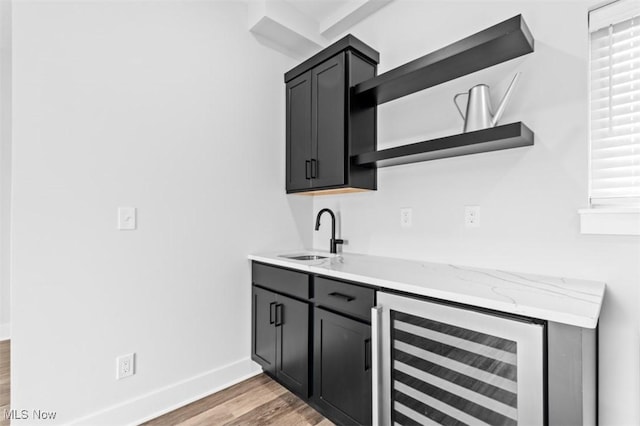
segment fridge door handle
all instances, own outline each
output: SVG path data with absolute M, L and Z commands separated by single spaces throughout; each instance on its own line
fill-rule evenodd
M 364 340 L 364 370 L 365 372 L 371 369 L 371 339 L 369 338 Z
M 372 426 L 381 425 L 382 392 L 381 391 L 382 387 L 381 356 L 381 328 L 382 306 L 371 307 L 371 355 L 372 377 Z

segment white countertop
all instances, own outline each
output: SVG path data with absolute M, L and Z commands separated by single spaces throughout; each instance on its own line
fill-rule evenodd
M 337 256 L 317 251 L 312 253 L 333 257 L 312 261 L 299 261 L 286 258 L 281 254 L 310 253 L 303 250 L 248 255 L 249 259 L 270 264 L 341 279 L 364 283 L 376 286 L 485 308 L 587 328 L 596 328 L 605 290 L 605 283 L 592 281 L 544 276 L 478 268 L 349 253 L 343 253 Z

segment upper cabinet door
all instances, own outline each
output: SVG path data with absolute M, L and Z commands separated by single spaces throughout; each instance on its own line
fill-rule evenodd
M 345 108 L 347 96 L 345 65 L 345 53 L 343 52 L 324 62 L 312 70 L 312 118 L 311 122 L 312 138 L 312 149 L 311 167 L 312 187 L 317 188 L 345 185 L 345 147 L 346 124 Z
M 311 70 L 290 81 L 286 86 L 286 149 L 287 156 L 286 163 L 286 191 L 292 191 L 306 189 L 311 186 L 311 156 L 312 121 Z

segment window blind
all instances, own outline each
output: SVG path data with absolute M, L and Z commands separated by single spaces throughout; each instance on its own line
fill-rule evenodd
M 622 0 L 590 12 L 590 112 L 591 116 L 590 173 L 590 203 L 594 206 L 601 205 L 640 206 L 640 2 Z

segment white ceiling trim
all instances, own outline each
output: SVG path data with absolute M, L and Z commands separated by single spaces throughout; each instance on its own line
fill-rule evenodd
M 257 38 L 263 44 L 297 59 L 304 56 L 307 52 L 321 50 L 326 44 L 326 40 L 319 34 L 317 22 L 302 13 L 285 1 L 262 0 L 248 2 L 248 19 L 249 29 Z
M 373 14 L 383 7 L 392 2 L 393 0 L 354 0 L 348 2 L 337 10 L 329 17 L 321 21 L 319 26 L 320 32 L 324 37 L 331 38 L 336 37 L 348 31 L 353 26 L 362 20 Z
M 348 32 L 351 27 L 393 1 L 394 0 L 350 0 L 344 3 L 336 2 L 336 10 L 319 20 L 300 11 L 304 3 L 297 3 L 295 8 L 291 3 L 296 0 L 253 0 L 248 3 L 248 28 L 262 44 L 279 51 L 297 60 L 302 60 L 316 53 L 344 34 Z

